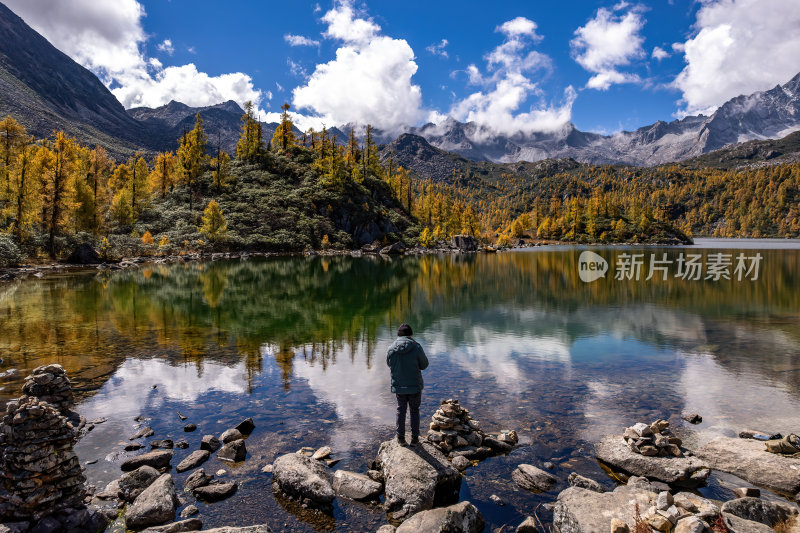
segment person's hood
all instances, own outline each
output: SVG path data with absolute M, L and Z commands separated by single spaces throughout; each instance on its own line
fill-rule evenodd
M 411 352 L 416 347 L 416 342 L 410 337 L 398 337 L 390 347 L 388 351 L 389 354 L 395 354 L 402 355 Z

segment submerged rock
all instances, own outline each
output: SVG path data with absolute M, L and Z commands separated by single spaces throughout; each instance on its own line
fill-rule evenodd
M 546 492 L 553 488 L 557 482 L 556 478 L 544 471 L 529 464 L 520 464 L 512 474 L 512 478 L 519 487 L 532 492 Z
M 696 455 L 715 469 L 735 475 L 751 483 L 765 487 L 787 495 L 796 495 L 800 489 L 800 458 L 793 458 L 767 452 L 764 442 L 748 439 L 719 437 L 712 440 L 697 450 Z
M 334 474 L 332 486 L 337 495 L 354 500 L 370 500 L 378 497 L 382 491 L 383 487 L 382 484 L 371 479 L 366 475 L 343 470 L 339 470 Z
M 326 506 L 334 500 L 335 493 L 330 481 L 328 472 L 323 464 L 310 458 L 297 454 L 286 454 L 276 459 L 273 464 L 273 479 L 280 490 L 291 497 L 302 499 L 306 498 L 318 504 Z
M 133 503 L 127 509 L 125 513 L 125 519 L 127 527 L 133 529 L 140 529 L 148 526 L 162 524 L 174 519 L 176 506 L 176 498 L 173 479 L 170 474 L 163 474 L 140 494 Z
M 680 484 L 684 486 L 695 487 L 704 485 L 710 471 L 708 464 L 696 457 L 687 456 L 683 457 L 667 457 L 649 456 L 631 451 L 623 438 L 615 436 L 608 436 L 595 446 L 597 459 L 616 469 L 631 475 L 641 476 L 671 484 Z
M 468 500 L 460 503 L 446 507 L 422 511 L 413 515 L 396 529 L 396 533 L 481 533 L 485 526 L 485 521 L 480 512 Z
M 461 474 L 451 466 L 444 455 L 433 445 L 424 441 L 417 447 L 402 447 L 394 439 L 382 443 L 375 462 L 382 473 L 385 484 L 386 507 L 397 520 L 435 506 L 451 504 L 457 502 L 461 484 Z

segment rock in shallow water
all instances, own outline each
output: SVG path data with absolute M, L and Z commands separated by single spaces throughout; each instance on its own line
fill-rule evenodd
M 335 494 L 329 478 L 328 472 L 323 464 L 308 457 L 296 454 L 286 454 L 276 459 L 273 464 L 273 479 L 282 491 L 292 497 L 302 499 L 307 498 L 320 505 L 328 505 L 333 501 Z
M 206 450 L 196 450 L 180 462 L 176 467 L 176 471 L 180 473 L 197 467 L 210 458 L 210 452 Z
M 424 510 L 430 509 L 435 505 L 445 505 L 457 502 L 462 478 L 461 474 L 451 466 L 444 455 L 432 444 L 424 442 L 415 447 L 403 447 L 394 440 L 381 443 L 376 462 L 382 473 L 385 484 L 386 507 L 397 520 Z
M 756 440 L 723 437 L 719 437 L 712 440 L 697 450 L 696 455 L 715 469 L 735 475 L 751 483 L 765 487 L 782 493 L 786 495 L 792 495 L 800 492 L 800 458 L 791 458 L 767 452 L 764 443 Z
M 229 462 L 239 462 L 245 460 L 247 452 L 244 440 L 235 440 L 226 444 L 218 451 L 217 455 L 218 459 Z
M 448 507 L 432 509 L 420 512 L 412 516 L 396 529 L 396 533 L 481 533 L 486 525 L 484 519 L 478 510 L 468 500 Z
M 265 524 L 261 525 L 257 525 L 241 527 L 223 527 L 210 529 L 205 531 L 205 533 L 272 533 L 272 531 L 268 525 Z
M 695 457 L 650 457 L 631 451 L 626 444 L 623 438 L 615 436 L 608 436 L 595 446 L 596 455 L 599 460 L 617 469 L 632 475 L 641 476 L 671 484 L 680 482 L 682 485 L 695 487 L 704 485 L 710 471 L 707 463 Z
M 525 464 L 520 464 L 512 474 L 512 478 L 519 487 L 532 492 L 546 492 L 553 488 L 557 481 L 553 476 L 546 472 L 531 465 Z
M 237 485 L 234 481 L 227 483 L 216 483 L 198 487 L 193 490 L 192 493 L 197 499 L 206 502 L 218 502 L 231 496 L 237 491 Z
M 360 501 L 373 499 L 378 497 L 382 491 L 382 484 L 372 480 L 368 476 L 361 474 L 343 470 L 339 470 L 334 474 L 332 487 L 338 496 Z
M 207 485 L 213 480 L 213 476 L 206 474 L 202 467 L 191 473 L 184 483 L 184 490 L 191 491 L 199 487 Z
M 149 486 L 161 476 L 155 468 L 145 465 L 120 477 L 116 482 L 116 486 L 118 497 L 125 501 L 132 502 Z M 110 483 L 107 487 L 110 493 L 114 488 Z
M 150 466 L 157 469 L 168 467 L 173 456 L 173 450 L 156 450 L 144 454 L 132 457 L 123 462 L 121 466 L 121 470 L 126 472 L 134 470 L 142 466 Z
M 200 447 L 201 450 L 206 450 L 213 453 L 219 449 L 221 445 L 220 441 L 215 436 L 211 435 L 205 435 L 202 439 Z
M 128 507 L 125 513 L 125 520 L 128 528 L 137 529 L 153 525 L 158 525 L 172 520 L 175 516 L 176 500 L 173 478 L 170 474 L 163 474 L 137 497 L 133 504 Z

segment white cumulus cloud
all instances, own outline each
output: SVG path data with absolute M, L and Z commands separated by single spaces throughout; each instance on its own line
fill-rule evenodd
M 665 50 L 658 46 L 655 46 L 652 52 L 651 57 L 660 61 L 661 60 L 671 56 L 671 54 Z
M 540 95 L 541 91 L 531 75 L 540 71 L 548 72 L 552 67 L 552 60 L 546 55 L 530 49 L 531 44 L 542 39 L 536 32 L 537 26 L 535 22 L 523 17 L 518 17 L 498 26 L 496 30 L 504 35 L 504 41 L 485 56 L 487 64 L 485 74 L 473 64 L 467 67 L 466 72 L 470 83 L 482 86 L 482 90 L 473 93 L 454 104 L 450 111 L 451 116 L 459 120 L 476 122 L 493 133 L 513 134 L 519 132 L 550 131 L 557 129 L 570 120 L 572 106 L 577 93 L 569 86 L 560 105 L 553 105 L 540 101 L 538 106 L 530 106 L 527 110 L 523 107 L 532 96 Z
M 302 35 L 286 34 L 283 39 L 291 46 L 319 46 L 319 41 L 311 39 L 307 37 Z
M 686 65 L 673 84 L 682 92 L 680 115 L 701 113 L 709 114 L 726 101 L 739 95 L 767 89 L 786 82 L 800 71 L 800 2 L 793 0 L 719 0 L 705 2 L 698 12 L 695 26 L 696 34 L 675 50 L 682 49 Z
M 417 70 L 414 53 L 407 41 L 379 34 L 381 28 L 371 20 L 357 13 L 350 2 L 340 1 L 321 18 L 328 26 L 323 36 L 342 42 L 333 60 L 317 65 L 305 84 L 293 89 L 293 104 L 299 110 L 311 111 L 317 123 L 323 122 L 329 125 L 349 123 L 372 124 L 388 131 L 401 131 L 404 127 L 417 124 L 424 117 L 420 87 L 411 81 Z M 306 117 L 307 123 L 311 123 L 311 117 Z M 304 117 L 298 117 L 301 124 Z
M 93 72 L 107 85 L 126 108 L 141 106 L 157 107 L 176 99 L 190 106 L 212 105 L 232 99 L 241 104 L 249 100 L 258 103 L 262 100 L 262 93 L 254 87 L 251 77 L 241 72 L 213 76 L 198 70 L 194 64 L 164 67 L 160 61 L 147 57 L 143 50 L 148 38 L 142 26 L 145 10 L 137 0 L 44 0 L 4 0 L 7 6 L 56 47 Z M 170 54 L 174 51 L 173 43 L 166 39 L 155 48 Z
M 438 55 L 445 58 L 448 58 L 448 53 L 446 49 L 448 43 L 448 39 L 442 39 L 440 42 L 429 45 L 426 49 L 428 52 L 434 55 Z
M 573 58 L 586 70 L 595 74 L 587 83 L 587 87 L 606 91 L 612 84 L 638 81 L 639 77 L 634 73 L 619 72 L 618 67 L 630 64 L 632 60 L 645 56 L 642 46 L 644 39 L 640 33 L 645 23 L 638 8 L 633 8 L 624 14 L 617 15 L 613 12 L 628 7 L 625 3 L 616 4 L 615 11 L 602 8 L 598 9 L 596 15 L 583 26 L 575 30 L 575 38 L 570 42 Z
M 171 56 L 174 52 L 174 47 L 172 41 L 169 39 L 165 39 L 163 42 L 157 45 L 157 50 L 166 53 Z

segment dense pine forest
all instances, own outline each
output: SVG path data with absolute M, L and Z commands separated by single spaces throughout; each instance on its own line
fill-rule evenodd
M 650 168 L 582 165 L 570 160 L 507 165 L 475 163 L 446 181 L 433 182 L 395 164 L 392 156 L 380 161 L 370 126 L 359 143 L 352 129 L 346 142 L 341 143 L 325 129 L 297 134 L 286 104 L 281 121 L 272 138 L 267 140 L 250 104 L 242 117 L 241 135 L 234 155 L 221 149 L 219 140 L 207 136 L 199 113 L 192 129 L 184 132 L 174 153 L 141 154 L 117 163 L 100 147 L 88 147 L 59 131 L 48 139 L 33 139 L 12 116 L 0 120 L 0 263 L 11 265 L 29 260 L 61 258 L 81 242 L 92 242 L 104 258 L 234 250 L 297 252 L 312 249 L 348 250 L 376 241 L 430 246 L 455 234 L 470 234 L 491 245 L 506 246 L 523 237 L 570 242 L 687 242 L 691 236 L 748 237 L 800 237 L 800 163 L 727 170 L 673 164 Z

